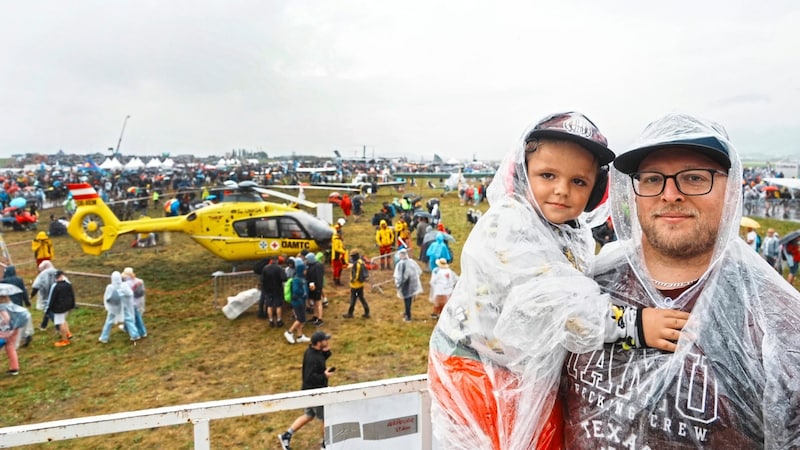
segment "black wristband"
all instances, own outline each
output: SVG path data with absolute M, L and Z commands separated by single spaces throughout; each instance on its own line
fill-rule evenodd
M 644 335 L 643 320 L 643 313 L 644 307 L 637 307 L 637 313 L 636 324 L 639 343 L 638 347 L 643 348 L 648 346 L 645 339 Z

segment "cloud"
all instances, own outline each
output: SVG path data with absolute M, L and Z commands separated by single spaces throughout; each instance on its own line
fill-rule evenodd
M 788 131 L 798 125 L 800 94 L 795 78 L 800 64 L 793 55 L 800 7 L 789 1 L 775 2 L 768 9 L 739 0 L 717 5 L 684 1 L 644 5 L 630 0 L 606 4 L 577 1 L 547 2 L 514 1 L 494 3 L 408 0 L 399 4 L 350 0 L 336 2 L 235 0 L 230 2 L 85 1 L 71 5 L 51 0 L 7 4 L 0 20 L 0 102 L 0 150 L 5 152 L 101 151 L 116 144 L 124 116 L 131 115 L 121 149 L 140 154 L 185 153 L 221 155 L 234 148 L 260 149 L 272 153 L 353 153 L 365 146 L 389 155 L 438 153 L 452 157 L 495 157 L 514 144 L 526 125 L 555 110 L 578 109 L 599 124 L 615 148 L 624 148 L 650 120 L 670 110 L 697 113 L 726 124 L 732 136 L 758 134 L 769 126 Z

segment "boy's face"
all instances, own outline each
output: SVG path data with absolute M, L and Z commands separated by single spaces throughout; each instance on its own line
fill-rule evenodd
M 576 219 L 583 211 L 587 204 L 596 180 L 598 165 L 593 155 L 578 144 L 564 141 L 556 142 L 543 141 L 535 151 L 527 155 L 527 173 L 533 194 L 545 218 L 551 222 L 559 224 Z

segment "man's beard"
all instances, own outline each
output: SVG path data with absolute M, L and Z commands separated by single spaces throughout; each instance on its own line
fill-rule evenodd
M 654 213 L 646 220 L 640 221 L 644 239 L 646 239 L 649 245 L 664 256 L 671 258 L 682 259 L 691 258 L 709 253 L 714 249 L 719 230 L 718 223 L 711 226 L 697 219 L 693 229 L 685 233 L 665 232 L 671 226 L 663 223 L 656 227 Z M 696 219 L 699 215 L 694 211 L 693 215 Z M 658 211 L 659 214 L 667 211 Z

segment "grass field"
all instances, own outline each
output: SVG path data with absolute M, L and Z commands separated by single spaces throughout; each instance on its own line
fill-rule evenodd
M 45 421 L 298 390 L 300 386 L 300 369 L 305 345 L 288 345 L 281 334 L 285 330 L 268 328 L 267 323 L 256 318 L 254 307 L 231 322 L 213 304 L 212 272 L 231 270 L 231 265 L 205 251 L 186 236 L 173 233 L 170 245 L 155 250 L 129 248 L 132 237 L 122 237 L 109 254 L 95 257 L 83 254 L 75 241 L 68 237 L 54 238 L 57 267 L 65 270 L 107 274 L 131 265 L 148 286 L 146 320 L 149 337 L 133 346 L 123 332 L 115 330 L 108 345 L 96 342 L 106 315 L 103 309 L 83 307 L 71 313 L 69 321 L 75 336 L 73 346 L 54 348 L 55 335 L 52 326 L 46 332 L 37 331 L 31 346 L 20 350 L 21 373 L 18 377 L 0 376 L 0 427 Z M 349 300 L 349 288 L 327 285 L 325 290 L 330 301 L 323 328 L 333 334 L 331 364 L 339 369 L 331 379 L 332 386 L 425 373 L 428 341 L 433 326 L 427 292 L 415 300 L 412 323 L 402 322 L 402 302 L 388 284 L 383 294 L 366 291 L 373 318 L 360 320 L 360 304 L 355 319 L 341 319 Z M 262 449 L 279 448 L 275 435 L 285 430 L 301 410 L 275 414 L 211 422 L 211 437 L 213 448 Z M 46 444 L 46 448 L 139 449 L 192 449 L 192 426 L 181 426 Z M 368 257 L 377 254 L 370 219 L 384 201 L 390 201 L 397 193 L 384 188 L 376 200 L 367 204 L 361 220 L 350 220 L 343 229 L 346 247 L 360 247 Z M 465 220 L 466 206 L 460 206 L 454 193 L 442 198 L 443 220 L 457 239 L 453 268 L 460 272 L 458 256 L 471 227 Z M 295 449 L 316 448 L 322 435 L 318 425 L 311 423 L 298 433 L 292 443 Z M 772 226 L 782 235 L 799 227 L 797 223 L 760 219 L 763 229 Z M 7 231 L 3 236 L 8 245 L 28 242 L 36 233 Z M 28 283 L 36 276 L 33 264 L 18 265 L 18 271 Z M 424 190 L 413 191 L 427 200 L 441 191 Z M 37 327 L 42 315 L 40 311 L 32 311 Z M 373 274 L 371 282 L 390 276 L 386 274 Z M 311 194 L 309 200 L 322 200 L 325 194 Z M 5 371 L 6 358 L 2 358 L 0 374 Z M 91 303 L 101 303 L 99 299 L 87 299 Z M 307 336 L 314 326 L 306 325 Z M 427 288 L 428 274 L 422 280 Z

